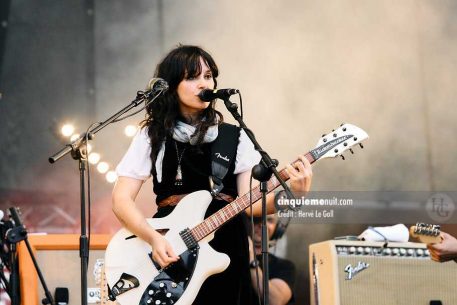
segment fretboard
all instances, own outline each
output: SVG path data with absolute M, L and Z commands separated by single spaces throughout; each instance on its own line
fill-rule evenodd
M 235 200 L 207 218 L 202 222 L 191 229 L 191 233 L 197 242 L 201 240 L 216 230 L 224 224 L 247 208 L 253 201 L 253 203 L 259 200 L 262 196 L 259 185 L 258 185 L 249 192 L 239 197 Z M 274 175 L 267 183 L 268 193 L 280 186 L 280 183 Z M 280 178 L 286 181 L 290 178 L 284 168 L 279 172 Z M 315 162 L 315 160 L 309 151 L 305 156 L 311 164 Z M 252 193 L 252 200 L 250 200 L 250 193 Z M 299 162 L 298 159 L 291 163 Z

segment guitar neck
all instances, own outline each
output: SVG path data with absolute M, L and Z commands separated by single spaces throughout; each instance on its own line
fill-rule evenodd
M 253 201 L 253 203 L 262 198 L 262 194 L 258 185 L 249 192 L 238 198 L 215 213 L 193 228 L 191 229 L 191 233 L 196 241 L 200 241 L 223 225 L 228 221 L 246 209 Z M 267 183 L 268 193 L 280 186 L 280 183 L 274 175 Z M 304 155 L 311 164 L 318 160 L 313 157 L 314 153 L 311 151 Z M 279 172 L 280 178 L 286 181 L 290 178 L 284 168 Z M 298 163 L 298 159 L 291 163 Z M 252 200 L 250 200 L 250 193 L 252 193 Z

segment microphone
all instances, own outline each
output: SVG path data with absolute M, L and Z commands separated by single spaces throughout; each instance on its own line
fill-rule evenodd
M 146 87 L 146 91 L 150 91 L 155 93 L 159 91 L 160 91 L 164 92 L 168 90 L 169 86 L 167 82 L 161 78 L 153 78 L 151 79 L 150 79 Z
M 213 100 L 217 98 L 221 99 L 225 99 L 231 96 L 232 95 L 239 93 L 239 89 L 216 89 L 212 90 L 208 89 L 203 89 L 198 95 L 198 97 L 203 101 L 208 102 Z

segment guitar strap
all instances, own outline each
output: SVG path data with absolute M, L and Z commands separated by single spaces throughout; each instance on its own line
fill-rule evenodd
M 211 146 L 211 165 L 212 175 L 210 180 L 211 184 L 211 193 L 214 198 L 224 187 L 222 182 L 228 171 L 236 156 L 240 133 L 240 128 L 234 125 L 223 123 L 218 127 L 218 136 Z

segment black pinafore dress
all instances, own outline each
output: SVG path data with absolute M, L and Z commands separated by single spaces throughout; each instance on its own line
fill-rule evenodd
M 249 253 L 245 219 L 242 215 L 237 215 L 216 231 L 214 239 L 209 243 L 216 251 L 226 253 L 230 258 L 230 264 L 224 272 L 209 277 L 203 284 L 193 304 L 198 305 L 212 305 L 216 304 L 225 305 L 250 304 L 250 292 Z M 165 144 L 165 153 L 162 166 L 162 183 L 158 182 L 156 177 L 153 173 L 154 190 L 158 202 L 172 195 L 186 194 L 201 190 L 210 190 L 209 176 L 211 175 L 211 143 L 202 144 L 196 147 L 186 143 L 177 142 L 171 138 L 167 138 Z M 233 162 L 223 181 L 224 185 L 222 192 L 237 198 L 236 176 L 233 172 L 235 167 Z M 206 212 L 205 218 L 211 215 L 229 203 L 225 201 L 213 199 Z M 158 209 L 157 213 L 153 216 L 157 218 L 164 217 L 171 213 L 174 208 L 173 206 L 167 206 Z M 175 185 L 179 157 L 181 159 L 182 179 L 182 185 Z

